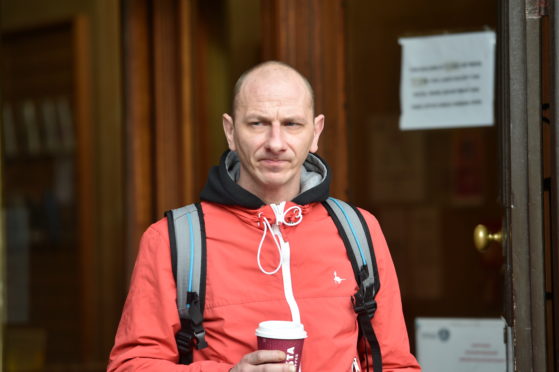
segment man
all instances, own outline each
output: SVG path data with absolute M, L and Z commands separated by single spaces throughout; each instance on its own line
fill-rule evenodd
M 256 351 L 255 329 L 262 320 L 300 320 L 308 333 L 302 359 L 302 371 L 360 371 L 367 362 L 351 300 L 357 285 L 344 245 L 332 220 L 320 202 L 328 197 L 330 172 L 325 162 L 313 153 L 317 151 L 319 138 L 324 126 L 324 115 L 314 116 L 312 90 L 307 80 L 291 67 L 279 62 L 266 62 L 246 72 L 236 84 L 232 116 L 223 114 L 223 126 L 230 151 L 223 155 L 219 166 L 213 168 L 201 196 L 207 243 L 207 264 L 204 322 L 208 347 L 194 352 L 194 362 L 189 365 L 177 365 L 178 355 L 174 335 L 181 328 L 176 306 L 176 289 L 172 273 L 167 223 L 164 219 L 151 226 L 143 236 L 127 299 L 109 362 L 108 371 L 229 371 L 238 372 L 261 371 L 294 371 L 293 367 L 284 363 L 286 356 L 282 351 Z M 363 210 L 375 247 L 381 287 L 376 297 L 378 306 L 373 325 L 381 347 L 384 371 L 419 371 L 419 366 L 409 351 L 408 337 L 403 318 L 397 278 L 386 243 L 376 219 Z

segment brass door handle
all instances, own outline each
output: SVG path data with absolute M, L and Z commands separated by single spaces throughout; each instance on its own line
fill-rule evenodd
M 492 234 L 488 231 L 487 227 L 479 223 L 475 228 L 473 234 L 474 244 L 476 248 L 479 252 L 485 252 L 491 243 L 495 242 L 501 244 L 502 240 L 502 231 L 497 232 Z

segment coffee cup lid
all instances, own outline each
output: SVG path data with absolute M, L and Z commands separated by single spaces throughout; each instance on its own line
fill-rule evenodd
M 256 335 L 260 337 L 272 338 L 279 339 L 301 339 L 307 337 L 307 333 L 304 329 L 303 324 L 289 321 L 281 321 L 273 320 L 271 321 L 267 321 L 261 322 L 256 330 Z

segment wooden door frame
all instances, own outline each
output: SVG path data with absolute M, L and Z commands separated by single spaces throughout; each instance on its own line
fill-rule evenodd
M 551 97 L 550 144 L 550 160 L 551 166 L 550 173 L 550 203 L 551 219 L 550 227 L 551 237 L 550 241 L 552 280 L 551 289 L 552 287 L 552 319 L 554 319 L 553 330 L 553 348 L 550 353 L 554 356 L 555 372 L 559 372 L 559 116 L 558 112 L 559 108 L 559 5 L 553 0 L 550 5 L 551 25 L 551 51 L 550 55 L 552 80 L 551 85 Z
M 505 213 L 503 228 L 505 235 L 504 247 L 505 253 L 505 314 L 508 330 L 507 335 L 508 365 L 516 371 L 546 371 L 546 351 L 544 263 L 543 204 L 542 196 L 543 184 L 542 162 L 541 95 L 541 50 L 540 37 L 541 15 L 540 3 L 536 0 L 501 0 L 498 39 L 499 55 L 498 72 L 499 122 L 501 129 L 500 152 L 502 168 L 502 202 Z
M 102 302 L 98 295 L 95 282 L 99 279 L 95 274 L 94 262 L 98 262 L 95 251 L 95 244 L 94 217 L 97 210 L 95 206 L 96 200 L 93 187 L 93 173 L 94 159 L 93 144 L 91 140 L 93 131 L 91 109 L 91 52 L 89 47 L 90 33 L 89 20 L 84 16 L 77 15 L 73 18 L 72 23 L 74 38 L 75 81 L 76 107 L 75 119 L 76 123 L 78 148 L 77 171 L 79 181 L 78 198 L 77 202 L 79 213 L 79 241 L 81 253 L 80 261 L 82 281 L 82 299 L 81 308 L 84 327 L 83 333 L 82 354 L 85 362 L 94 362 L 103 351 L 95 344 L 102 344 L 97 332 L 100 323 L 99 319 L 100 315 L 91 305 Z
M 5 219 L 4 217 L 5 213 L 0 213 L 0 282 L 3 288 L 0 292 L 0 313 L 1 319 L 7 319 L 7 281 L 6 283 L 7 275 L 7 249 L 6 242 Z M 2 322 L 2 326 L 0 328 L 0 370 L 4 371 L 5 349 L 5 339 L 4 322 Z M 4 207 L 5 206 L 3 181 L 1 175 L 0 177 L 0 206 Z M 3 130 L 0 130 L 0 154 L 4 154 L 4 141 Z M 0 175 L 4 174 L 4 162 L 3 159 L 0 163 Z M 0 102 L 3 102 L 3 92 L 0 90 Z M 2 43 L 0 43 L 0 53 L 2 50 Z

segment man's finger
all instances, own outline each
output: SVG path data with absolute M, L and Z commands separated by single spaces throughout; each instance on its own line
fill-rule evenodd
M 247 354 L 243 359 L 248 363 L 254 365 L 269 363 L 276 363 L 285 361 L 286 356 L 285 353 L 279 350 L 260 350 Z

